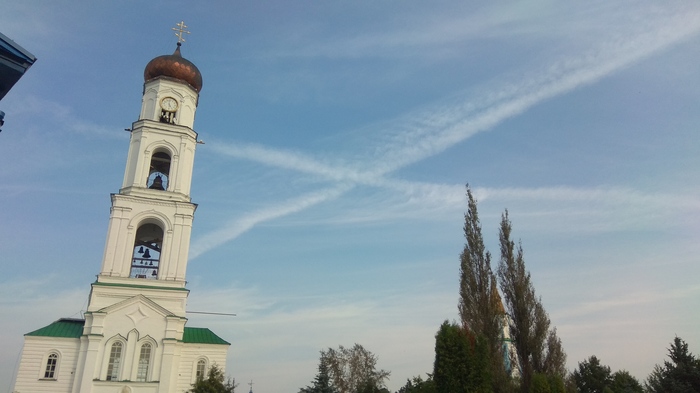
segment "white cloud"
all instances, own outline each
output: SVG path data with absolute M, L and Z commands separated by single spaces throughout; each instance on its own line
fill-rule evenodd
M 190 259 L 194 259 L 206 252 L 226 242 L 235 238 L 260 223 L 301 211 L 317 204 L 336 198 L 343 193 L 352 188 L 352 186 L 341 184 L 334 187 L 311 193 L 265 208 L 257 210 L 247 214 L 240 218 L 230 221 L 228 225 L 199 237 L 193 241 L 190 251 Z
M 52 125 L 52 130 L 60 130 L 86 136 L 114 139 L 127 139 L 129 134 L 116 127 L 111 127 L 98 124 L 78 118 L 70 107 L 34 96 L 24 96 L 26 97 L 11 101 L 12 105 L 5 110 L 15 116 L 23 116 L 27 118 L 39 116 L 45 117 Z
M 214 148 L 220 153 L 269 165 L 323 176 L 331 180 L 345 180 L 363 184 L 378 185 L 383 183 L 385 175 L 442 152 L 479 132 L 487 131 L 505 120 L 522 113 L 543 101 L 595 82 L 648 56 L 666 48 L 700 31 L 700 20 L 696 13 L 676 14 L 656 22 L 649 30 L 632 37 L 618 37 L 607 42 L 596 49 L 575 57 L 564 58 L 551 64 L 539 74 L 519 75 L 516 81 L 503 81 L 497 86 L 492 86 L 479 95 L 468 99 L 460 98 L 455 102 L 425 109 L 416 114 L 411 114 L 380 125 L 382 145 L 371 147 L 376 157 L 368 162 L 352 164 L 364 167 L 363 171 L 335 164 L 330 164 L 307 156 L 302 153 L 279 150 L 257 145 L 222 145 Z

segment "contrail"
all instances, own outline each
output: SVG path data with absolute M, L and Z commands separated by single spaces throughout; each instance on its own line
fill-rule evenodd
M 554 63 L 542 72 L 524 77 L 515 83 L 507 83 L 474 99 L 433 108 L 413 116 L 395 121 L 390 131 L 399 131 L 390 143 L 376 149 L 382 152 L 376 160 L 357 166 L 371 169 L 355 169 L 315 159 L 302 153 L 269 148 L 262 145 L 217 143 L 216 151 L 227 156 L 244 159 L 267 165 L 319 176 L 333 182 L 342 182 L 341 186 L 288 201 L 277 206 L 250 213 L 217 230 L 204 235 L 193 242 L 191 258 L 195 258 L 203 253 L 237 237 L 259 223 L 300 211 L 332 198 L 336 198 L 356 185 L 409 189 L 411 185 L 384 177 L 407 166 L 438 154 L 480 132 L 488 131 L 503 121 L 523 113 L 544 101 L 593 83 L 700 32 L 700 18 L 691 13 L 676 15 L 656 22 L 656 28 L 632 37 L 624 37 L 604 43 L 595 51 Z

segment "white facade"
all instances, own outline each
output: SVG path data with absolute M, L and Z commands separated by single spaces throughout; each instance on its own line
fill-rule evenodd
M 166 71 L 145 81 L 141 113 L 138 120 L 133 124 L 123 184 L 118 194 L 112 194 L 112 205 L 103 260 L 97 279 L 92 285 L 84 320 L 62 319 L 26 335 L 14 391 L 18 393 L 52 392 L 83 393 L 159 393 L 186 392 L 197 377 L 214 364 L 224 369 L 229 344 L 207 329 L 186 327 L 186 303 L 189 291 L 184 287 L 192 224 L 196 207 L 189 198 L 197 136 L 193 129 L 201 79 L 195 66 L 180 57 L 179 46 L 175 54 L 154 59 L 167 58 L 159 63 Z M 200 85 L 195 87 L 168 71 L 171 57 L 173 67 L 192 66 L 185 71 L 197 72 Z

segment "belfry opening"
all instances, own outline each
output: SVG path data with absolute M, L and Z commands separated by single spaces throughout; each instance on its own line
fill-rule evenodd
M 152 279 L 157 279 L 159 269 L 163 235 L 163 229 L 157 225 L 150 222 L 139 227 L 136 234 L 133 251 L 130 278 Z
M 163 190 L 167 190 L 170 171 L 171 158 L 169 154 L 162 151 L 158 151 L 152 155 L 147 186 L 150 189 Z

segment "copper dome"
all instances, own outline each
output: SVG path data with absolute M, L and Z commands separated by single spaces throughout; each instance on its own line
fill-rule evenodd
M 203 84 L 201 73 L 193 63 L 181 56 L 180 49 L 180 43 L 178 43 L 175 52 L 171 55 L 165 55 L 159 56 L 151 60 L 147 65 L 144 72 L 144 80 L 148 81 L 157 77 L 163 76 L 177 79 L 186 83 L 193 87 L 198 92 L 200 92 Z

